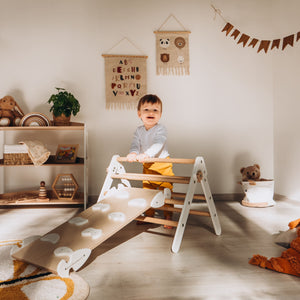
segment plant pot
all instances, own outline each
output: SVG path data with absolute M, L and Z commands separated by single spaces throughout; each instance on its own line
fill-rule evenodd
M 53 113 L 53 118 L 54 126 L 69 126 L 70 124 L 71 115 L 68 117 L 67 118 L 64 114 L 60 114 L 62 115 L 56 117 Z

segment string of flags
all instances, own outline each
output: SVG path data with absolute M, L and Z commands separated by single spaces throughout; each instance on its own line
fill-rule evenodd
M 237 41 L 237 44 L 242 44 L 244 48 L 247 44 L 248 47 L 256 48 L 254 47 L 259 44 L 257 52 L 258 53 L 263 50 L 266 54 L 269 50 L 273 50 L 274 48 L 279 49 L 281 40 L 280 38 L 271 40 L 258 40 L 260 39 L 250 37 L 248 34 L 243 33 L 238 29 L 224 19 L 221 14 L 220 10 L 211 5 L 215 11 L 215 15 L 218 14 L 222 17 L 226 24 L 222 30 L 222 32 L 226 32 L 226 36 L 234 37 L 232 38 Z M 298 33 L 286 36 L 282 38 L 281 49 L 284 50 L 288 46 L 294 47 L 294 42 L 297 42 L 300 38 L 300 32 L 296 32 Z

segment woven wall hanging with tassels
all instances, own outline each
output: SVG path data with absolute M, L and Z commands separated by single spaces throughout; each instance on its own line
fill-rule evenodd
M 189 66 L 189 37 L 190 31 L 187 31 L 174 15 L 171 14 L 165 21 L 158 30 L 154 32 L 156 36 L 156 71 L 157 75 L 190 75 Z M 183 29 L 183 31 L 163 31 L 162 28 L 172 16 L 180 25 Z
M 113 109 L 123 108 L 132 109 L 136 109 L 138 100 L 147 93 L 147 66 L 146 64 L 148 56 L 142 55 L 126 55 L 106 54 L 102 54 L 105 60 L 105 77 L 106 99 L 106 109 Z M 123 41 L 127 41 L 133 45 L 138 49 L 129 39 L 125 38 L 118 43 L 119 44 Z

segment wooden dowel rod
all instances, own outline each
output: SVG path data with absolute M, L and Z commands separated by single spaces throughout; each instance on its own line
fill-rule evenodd
M 172 197 L 176 198 L 180 198 L 184 199 L 186 196 L 186 194 L 184 193 L 172 192 Z M 200 200 L 206 200 L 205 196 L 203 195 L 197 194 L 193 196 L 193 199 Z
M 158 209 L 156 210 L 168 211 L 181 213 L 182 209 L 181 208 L 177 208 L 168 206 L 163 206 L 155 209 Z M 190 210 L 189 214 L 193 215 L 204 216 L 210 216 L 210 214 L 211 213 L 202 211 L 194 210 Z
M 173 176 L 155 175 L 149 174 L 129 173 L 124 173 L 122 174 L 113 174 L 112 173 L 111 178 L 116 179 L 122 179 L 142 181 L 148 181 L 165 182 L 178 183 L 185 184 L 189 184 L 190 180 L 190 177 L 177 176 Z
M 165 225 L 169 226 L 176 227 L 178 226 L 178 222 L 176 221 L 169 220 L 163 219 L 144 216 L 140 216 L 135 219 L 136 220 L 149 223 L 157 224 L 161 225 Z
M 166 30 L 162 31 L 160 30 L 158 31 L 154 31 L 154 33 L 171 33 L 182 34 L 182 32 L 190 33 L 192 32 L 187 30 L 177 31 L 164 31 Z
M 182 205 L 184 204 L 184 200 L 180 199 L 181 200 L 175 199 L 165 199 L 165 203 L 168 204 L 178 205 Z
M 183 164 L 193 164 L 195 163 L 195 159 L 191 159 L 173 158 L 148 158 L 143 162 L 147 163 L 156 162 L 168 163 Z M 119 162 L 128 162 L 127 158 L 125 157 L 118 157 L 117 160 Z
M 194 210 L 190 210 L 189 214 L 194 215 L 201 216 L 205 216 L 210 217 L 210 213 L 208 212 Z

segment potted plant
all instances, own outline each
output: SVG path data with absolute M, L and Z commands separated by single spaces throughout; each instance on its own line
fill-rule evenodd
M 54 125 L 58 126 L 62 126 L 69 125 L 70 123 L 71 114 L 73 114 L 73 116 L 76 116 L 80 109 L 80 105 L 78 101 L 74 96 L 74 95 L 68 92 L 63 88 L 57 88 L 56 86 L 57 92 L 58 93 L 51 95 L 51 96 L 48 101 L 49 104 L 53 104 L 49 111 L 53 113 L 53 117 Z

